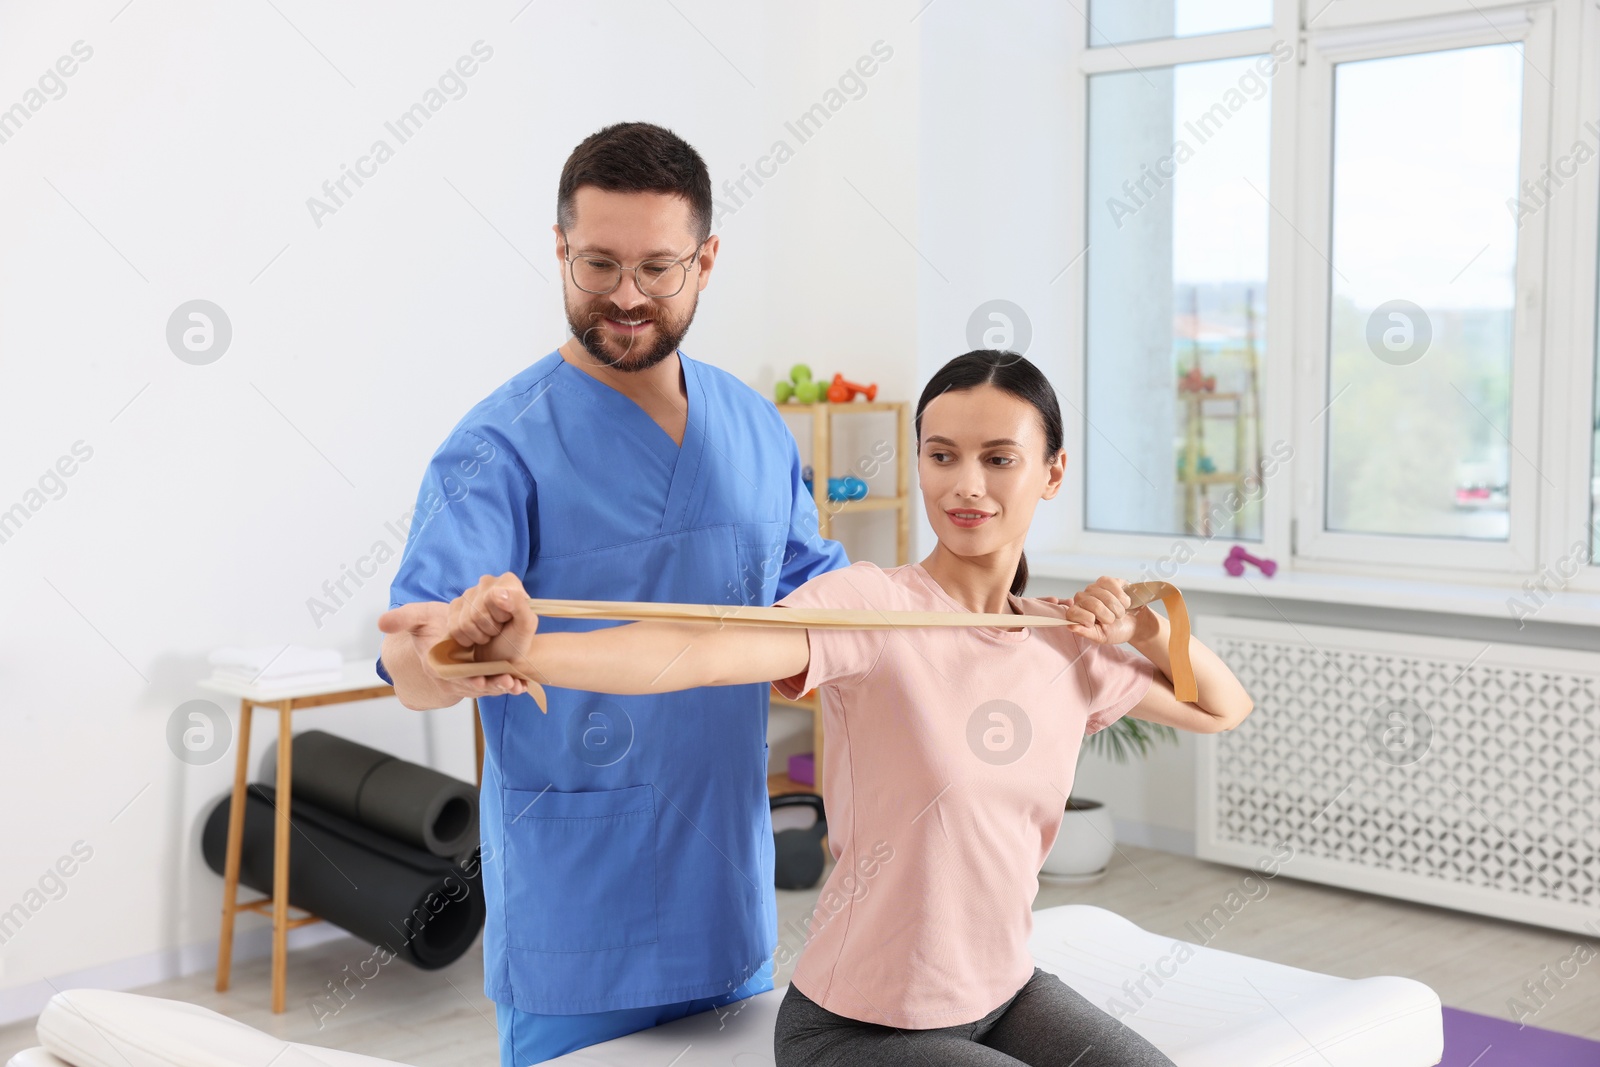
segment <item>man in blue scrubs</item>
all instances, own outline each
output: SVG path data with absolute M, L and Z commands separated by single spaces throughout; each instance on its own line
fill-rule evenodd
M 765 738 L 769 687 L 751 684 L 649 696 L 613 696 L 550 688 L 546 716 L 510 677 L 445 681 L 426 668 L 422 656 L 445 635 L 448 602 L 489 576 L 511 572 L 533 597 L 769 605 L 810 578 L 849 563 L 838 543 L 821 538 L 794 440 L 773 404 L 732 376 L 678 351 L 717 257 L 710 178 L 698 152 L 668 130 L 632 122 L 602 129 L 575 148 L 559 179 L 556 250 L 572 338 L 472 407 L 430 461 L 381 630 L 387 633 L 379 666 L 407 707 L 421 710 L 478 697 L 486 744 L 481 804 L 486 992 L 497 1004 L 503 1067 L 518 1067 L 771 989 L 776 918 Z M 615 623 L 542 618 L 544 631 L 592 629 Z

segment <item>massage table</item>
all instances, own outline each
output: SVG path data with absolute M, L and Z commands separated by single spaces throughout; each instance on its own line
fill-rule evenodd
M 1443 1055 L 1442 1010 L 1437 994 L 1421 982 L 1397 977 L 1343 979 L 1183 942 L 1149 932 L 1108 910 L 1086 905 L 1068 905 L 1037 911 L 1030 949 L 1038 966 L 1054 973 L 1104 1011 L 1121 1001 L 1124 1021 L 1182 1067 L 1433 1067 Z M 39 1047 L 15 1055 L 7 1067 L 285 1067 L 401 1067 L 392 1061 L 315 1046 L 290 1044 L 202 1007 L 128 993 L 79 988 L 55 994 L 38 1020 Z M 570 1067 L 753 1067 L 772 1064 L 775 1016 L 787 986 L 739 1002 L 568 1054 L 548 1062 Z

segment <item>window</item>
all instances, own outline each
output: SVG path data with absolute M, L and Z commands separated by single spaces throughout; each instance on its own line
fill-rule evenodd
M 1089 5 L 1076 99 L 1083 126 L 1082 228 L 1071 236 L 1083 259 L 1067 306 L 1084 362 L 1062 393 L 1074 406 L 1078 464 L 1068 469 L 1072 522 L 1065 548 L 1075 555 L 1221 563 L 1236 540 L 1292 571 L 1488 584 L 1515 591 L 1551 570 L 1559 584 L 1600 591 L 1600 584 L 1600 138 L 1600 7 L 1568 0 L 1481 9 L 1466 0 L 1345 0 L 1327 5 L 1169 0 L 1095 0 Z M 1578 535 L 1588 557 L 1572 581 L 1554 565 Z
M 1499 25 L 1450 19 L 1309 34 L 1296 160 L 1301 203 L 1293 264 L 1303 317 L 1294 335 L 1313 361 L 1296 385 L 1298 432 L 1303 442 L 1292 552 L 1310 565 L 1422 568 L 1471 582 L 1535 570 L 1539 507 L 1556 490 L 1541 468 L 1540 370 L 1543 317 L 1536 303 L 1519 309 L 1516 293 L 1543 291 L 1546 215 L 1520 216 L 1515 205 L 1547 152 L 1549 100 L 1549 8 L 1538 13 L 1502 12 Z
M 1260 373 L 1266 313 L 1270 80 L 1281 60 L 1271 54 L 1093 76 L 1088 84 L 1088 223 L 1085 398 L 1090 430 L 1084 445 L 1086 526 L 1094 530 L 1260 539 L 1260 497 L 1242 493 L 1231 507 L 1223 496 L 1260 465 Z
M 1094 47 L 1163 38 L 1202 35 L 1270 25 L 1272 19 L 1271 0 L 1121 0 L 1091 0 L 1088 11 L 1089 43 Z
M 1339 63 L 1334 71 L 1331 272 L 1327 414 L 1319 423 L 1326 436 L 1325 515 L 1328 530 L 1505 541 L 1509 537 L 1510 424 L 1517 229 L 1506 202 L 1517 198 L 1523 62 L 1521 44 L 1495 45 Z

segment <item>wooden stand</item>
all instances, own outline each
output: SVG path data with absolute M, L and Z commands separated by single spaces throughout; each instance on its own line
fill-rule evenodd
M 276 688 L 207 678 L 197 684 L 202 688 L 240 698 L 240 715 L 234 778 L 227 836 L 221 926 L 216 977 L 216 991 L 227 992 L 230 984 L 235 919 L 239 911 L 273 915 L 272 975 L 272 1009 L 275 1014 L 285 1012 L 288 931 L 321 920 L 310 913 L 290 917 L 288 895 L 292 762 L 292 715 L 295 710 L 394 696 L 393 686 L 377 683 L 371 661 L 347 662 L 343 679 L 318 685 Z M 242 903 L 237 901 L 250 755 L 253 711 L 257 706 L 278 711 L 273 889 L 272 896 Z M 482 734 L 474 700 L 475 745 L 481 786 Z
M 1180 380 L 1176 396 L 1182 408 L 1184 442 L 1180 454 L 1177 481 L 1183 498 L 1184 532 L 1190 536 L 1213 537 L 1209 491 L 1214 486 L 1229 486 L 1246 498 L 1245 483 L 1247 477 L 1260 477 L 1262 459 L 1257 374 L 1258 363 L 1254 291 L 1245 289 L 1245 335 L 1240 346 L 1226 346 L 1212 356 L 1225 355 L 1243 361 L 1243 392 L 1189 391 Z M 1201 457 L 1206 455 L 1206 423 L 1233 421 L 1233 463 L 1229 469 L 1204 473 L 1199 470 Z M 1200 320 L 1197 291 L 1191 290 L 1191 373 L 1200 376 L 1202 355 L 1196 336 Z M 1207 411 L 1207 405 L 1213 401 L 1231 405 L 1231 410 Z
M 1245 478 L 1253 467 L 1245 454 L 1246 419 L 1243 393 L 1180 392 L 1177 397 L 1184 408 L 1185 439 L 1176 482 L 1182 487 L 1185 531 L 1194 536 L 1210 537 L 1214 534 L 1210 517 L 1209 494 L 1210 487 L 1228 485 L 1244 495 Z M 1205 454 L 1204 425 L 1208 421 L 1232 421 L 1234 425 L 1234 458 L 1230 469 L 1204 473 L 1198 470 L 1201 456 Z M 1205 406 L 1210 403 L 1232 404 L 1232 409 L 1221 414 L 1208 413 Z
M 832 519 L 840 513 L 896 510 L 896 566 L 909 562 L 911 510 L 914 497 L 911 487 L 911 414 L 909 402 L 889 401 L 857 402 L 805 404 L 787 403 L 778 406 L 780 413 L 811 417 L 811 457 L 813 497 L 817 507 L 819 534 L 832 538 Z M 828 498 L 828 483 L 832 467 L 832 421 L 836 416 L 888 411 L 895 414 L 894 460 L 897 474 L 896 495 L 889 497 L 869 497 L 855 501 L 835 501 Z M 796 782 L 785 772 L 769 774 L 769 794 L 774 795 L 793 793 L 821 793 L 823 774 L 823 721 L 818 694 L 813 691 L 802 700 L 790 701 L 773 690 L 772 703 L 803 708 L 812 713 L 814 784 Z

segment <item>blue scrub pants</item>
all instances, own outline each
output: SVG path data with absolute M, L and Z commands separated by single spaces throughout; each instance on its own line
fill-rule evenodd
M 571 1051 L 729 1004 L 773 989 L 773 962 L 769 959 L 758 972 L 733 992 L 684 1002 L 600 1012 L 565 1015 L 546 1015 L 524 1012 L 504 1003 L 496 1003 L 502 1067 L 528 1067 Z

